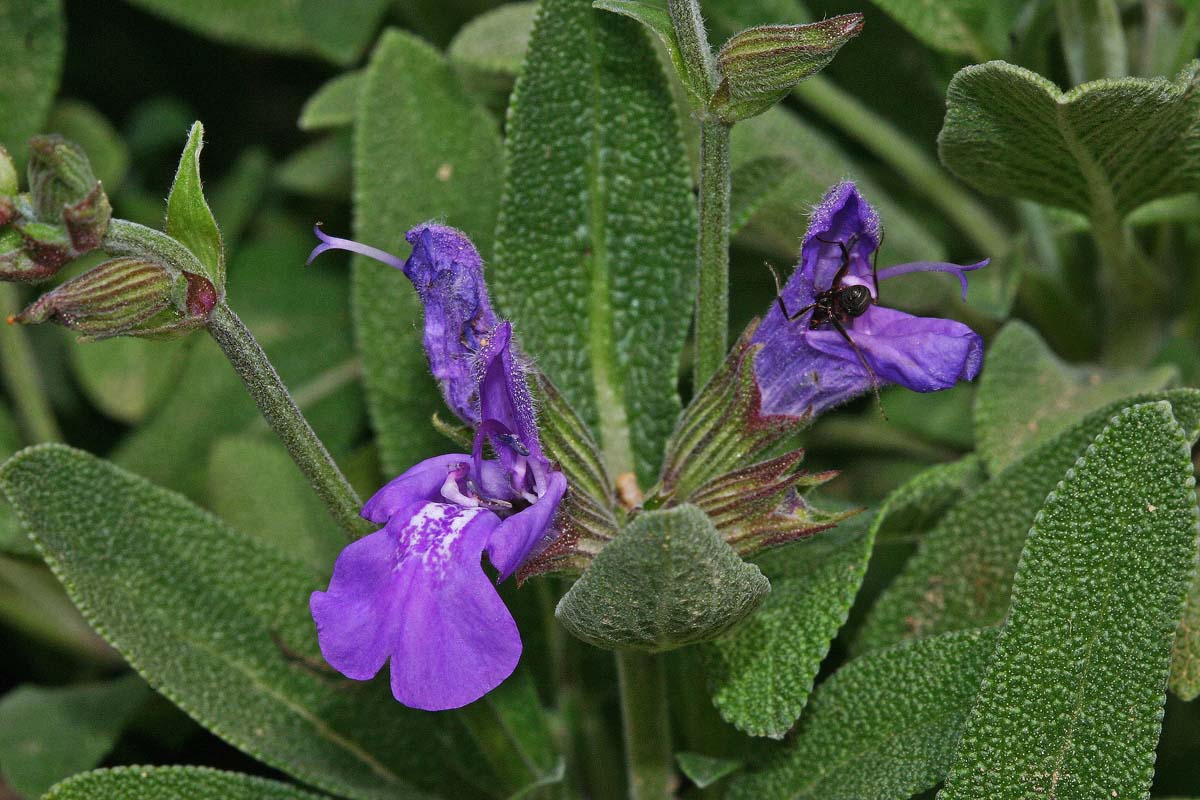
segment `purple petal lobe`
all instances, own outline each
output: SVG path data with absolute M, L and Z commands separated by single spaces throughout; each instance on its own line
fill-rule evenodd
M 905 274 L 916 272 L 944 272 L 954 274 L 960 281 L 962 293 L 962 299 L 966 301 L 968 286 L 968 281 L 965 273 L 983 268 L 989 264 L 990 259 L 985 259 L 974 264 L 966 266 L 943 262 L 913 262 L 897 265 L 879 270 L 877 276 L 878 280 L 882 281 Z
M 483 346 L 485 335 L 499 322 L 490 305 L 484 278 L 482 261 L 477 251 L 465 234 L 453 228 L 428 223 L 409 230 L 405 237 L 413 246 L 412 254 L 403 267 L 404 274 L 411 280 L 424 306 L 424 343 L 431 370 L 440 387 L 448 405 L 461 420 L 476 425 L 480 420 L 472 363 L 476 352 Z
M 322 231 L 321 227 L 318 225 L 314 227 L 314 234 L 323 242 L 315 247 L 307 259 L 306 264 L 310 264 L 320 255 L 329 250 L 343 250 L 366 256 L 394 268 L 399 269 L 403 267 L 404 262 L 395 256 L 380 249 L 368 246 L 352 240 L 329 236 Z
M 511 323 L 501 322 L 491 331 L 483 348 L 478 355 L 476 366 L 479 382 L 480 413 L 483 420 L 498 423 L 510 432 L 527 452 L 523 454 L 509 442 L 492 435 L 492 442 L 507 467 L 511 468 L 513 460 L 529 456 L 543 460 L 538 437 L 533 403 L 526 382 L 524 370 L 513 351 Z
M 416 502 L 441 500 L 441 490 L 449 471 L 459 464 L 470 463 L 471 457 L 464 454 L 449 454 L 428 459 L 415 465 L 388 483 L 369 499 L 362 509 L 361 516 L 377 524 L 384 524 L 399 510 Z
M 385 529 L 348 546 L 338 558 L 328 592 L 315 592 L 309 604 L 317 624 L 320 645 L 327 662 L 350 678 L 364 679 L 375 675 L 386 657 L 391 659 L 391 688 L 396 699 L 405 705 L 430 711 L 462 707 L 487 693 L 510 675 L 518 661 L 522 646 L 516 624 L 480 566 L 483 548 L 500 521 L 488 510 L 428 502 L 416 503 L 395 513 Z
M 503 581 L 531 556 L 545 547 L 554 539 L 553 524 L 556 510 L 567 488 L 567 481 L 561 472 L 555 471 L 548 474 L 546 492 L 527 508 L 503 520 L 493 533 L 486 546 L 489 559 L 499 572 L 498 580 Z

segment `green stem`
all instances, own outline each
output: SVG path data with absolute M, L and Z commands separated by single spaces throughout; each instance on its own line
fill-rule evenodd
M 262 415 L 285 446 L 332 516 L 348 536 L 356 538 L 370 531 L 372 526 L 359 516 L 361 501 L 297 406 L 261 347 L 248 329 L 224 301 L 214 308 L 209 320 L 208 330 L 239 374 Z
M 1002 224 L 981 204 L 961 187 L 931 158 L 916 146 L 889 121 L 874 113 L 853 96 L 845 92 L 823 76 L 816 75 L 798 84 L 793 94 L 870 150 L 943 211 L 954 224 L 974 241 L 983 253 L 995 258 L 1010 250 L 1011 236 Z
M 40 371 L 25 330 L 17 325 L 7 325 L 0 333 L 0 368 L 14 404 L 15 410 L 28 441 L 33 442 L 60 441 L 62 437 L 42 384 Z M 0 307 L 7 315 L 19 311 L 20 297 L 16 286 L 3 282 L 0 286 Z
M 1158 338 L 1157 319 L 1152 306 L 1155 283 L 1137 252 L 1129 229 L 1114 209 L 1109 213 L 1098 212 L 1092 220 L 1092 233 L 1100 258 L 1100 284 L 1106 307 L 1104 362 L 1113 367 L 1129 367 L 1143 364 L 1152 355 Z
M 664 800 L 672 796 L 675 780 L 666 693 L 665 664 L 661 656 L 637 651 L 618 651 L 616 655 L 624 731 L 626 763 L 630 800 Z
M 727 353 L 729 287 L 730 175 L 730 126 L 711 115 L 702 121 L 700 135 L 699 218 L 698 253 L 699 275 L 695 330 L 696 350 L 694 386 L 700 387 L 721 367 Z
M 1064 57 L 1072 83 L 1076 85 L 1095 79 L 1123 77 L 1128 74 L 1128 62 L 1125 36 L 1120 20 L 1120 13 L 1116 0 L 1056 0 L 1055 7 Z

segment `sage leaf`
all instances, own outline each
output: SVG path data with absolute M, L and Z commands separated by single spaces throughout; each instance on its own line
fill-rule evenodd
M 209 486 L 207 495 L 213 511 L 236 529 L 294 559 L 302 561 L 318 571 L 327 571 L 346 544 L 345 538 L 282 445 L 271 437 L 242 434 L 220 438 L 212 448 L 208 472 Z
M 1002 56 L 1009 51 L 1011 33 L 1024 4 L 1019 0 L 916 0 L 877 0 L 876 5 L 926 45 L 941 52 L 982 61 Z
M 303 105 L 297 125 L 301 130 L 310 131 L 332 128 L 348 127 L 353 124 L 358 103 L 358 97 L 364 81 L 364 70 L 356 70 L 341 74 L 323 84 Z
M 940 632 L 993 625 L 1002 622 L 1008 610 L 1013 576 L 1028 532 L 1040 505 L 1107 422 L 1124 408 L 1137 403 L 1164 400 L 1171 403 L 1174 413 L 1190 439 L 1200 436 L 1200 389 L 1178 389 L 1124 399 L 1099 410 L 1042 444 L 1013 465 L 963 497 L 922 540 L 917 552 L 870 610 L 855 646 L 859 651 L 884 647 L 906 638 L 918 638 Z
M 0 555 L 36 556 L 36 549 L 23 531 L 10 506 L 6 503 L 0 502 Z M 6 459 L 22 447 L 22 438 L 8 406 L 0 403 L 0 459 Z
M 683 774 L 700 789 L 704 789 L 739 770 L 744 765 L 741 761 L 730 759 L 707 756 L 701 754 L 688 752 L 676 753 L 675 760 Z
M 1148 201 L 1200 189 L 1200 61 L 1191 62 L 1176 78 L 1126 78 L 1089 82 L 1064 93 L 1044 77 L 1001 61 L 966 67 L 953 78 L 947 91 L 947 113 L 939 139 L 940 159 L 962 180 L 986 193 L 1025 198 L 1078 211 L 1094 219 L 1122 218 Z
M 191 342 L 172 343 L 129 337 L 118 337 L 71 347 L 68 351 L 72 372 L 90 401 L 108 416 L 128 424 L 140 422 L 167 397 L 175 386 L 187 359 Z
M 977 454 L 970 454 L 957 461 L 934 465 L 923 470 L 889 494 L 877 513 L 877 533 L 881 542 L 908 542 L 918 540 L 937 523 L 940 518 L 967 493 L 973 490 L 986 479 L 986 470 Z
M 1197 522 L 1190 440 L 1171 413 L 1170 403 L 1159 402 L 1131 406 L 1110 422 L 1046 500 L 1029 533 L 1013 583 L 1012 604 L 976 702 L 962 733 L 955 759 L 939 798 L 1025 798 L 1039 793 L 1052 797 L 1148 797 L 1164 704 L 1172 640 L 1195 569 Z
M 992 343 L 976 394 L 974 421 L 977 446 L 991 474 L 998 474 L 1022 455 L 1092 411 L 1127 396 L 1166 389 L 1173 381 L 1177 372 L 1170 366 L 1109 375 L 1099 369 L 1071 367 L 1056 357 L 1034 329 L 1021 321 L 1012 321 L 1003 328 Z
M 523 70 L 512 96 L 507 128 L 506 177 L 490 285 L 503 313 L 513 319 L 523 346 L 597 434 L 607 462 L 615 474 L 635 470 L 644 487 L 653 481 L 664 443 L 680 407 L 676 386 L 680 356 L 691 316 L 695 269 L 696 214 L 690 178 L 669 89 L 656 56 L 638 23 L 573 0 L 544 0 L 540 7 Z
M 204 767 L 183 766 L 155 767 L 134 766 L 95 770 L 72 777 L 54 786 L 42 800 L 92 800 L 109 797 L 125 800 L 209 800 L 214 797 L 223 800 L 319 800 L 328 796 L 314 794 L 274 780 Z
M 741 163 L 731 174 L 730 220 L 731 235 L 736 235 L 757 213 L 765 204 L 777 188 L 782 185 L 796 165 L 789 159 L 777 156 L 765 155 Z
M 351 129 L 345 128 L 335 131 L 293 152 L 276 167 L 273 176 L 277 185 L 289 192 L 311 197 L 348 201 L 352 192 L 353 150 Z
M 681 82 L 694 108 L 703 108 L 708 101 L 711 91 L 707 75 L 690 70 L 682 52 L 671 16 L 666 7 L 639 0 L 593 0 L 592 7 L 623 15 L 636 20 L 657 36 L 665 48 L 676 74 Z
M 215 734 L 256 758 L 313 785 L 352 798 L 418 797 L 418 789 L 452 791 L 460 782 L 448 761 L 448 717 L 433 718 L 396 705 L 383 682 L 355 683 L 321 671 L 314 626 L 308 612 L 308 595 L 325 582 L 323 575 L 232 530 L 182 498 L 81 451 L 58 445 L 43 445 L 25 450 L 0 467 L 0 485 L 48 563 L 89 622 L 162 694 Z
M 846 664 L 815 691 L 796 733 L 785 748 L 755 771 L 737 776 L 728 795 L 729 800 L 860 800 L 867 797 L 900 800 L 937 785 L 951 762 L 960 729 L 972 706 L 997 637 L 997 630 L 986 629 L 957 632 L 906 643 L 861 657 Z
M 669 509 L 641 513 L 599 553 L 585 573 L 560 600 L 554 615 L 570 633 L 599 647 L 661 651 L 714 638 L 740 622 L 757 608 L 772 587 L 759 568 L 738 558 L 702 511 L 687 504 Z
M 313 0 L 184 0 L 130 0 L 134 5 L 203 36 L 232 44 L 290 54 L 317 55 L 342 65 L 355 60 L 367 45 L 387 5 L 381 0 L 361 0 L 357 2 L 332 5 Z
M 811 691 L 819 668 L 837 632 L 845 622 L 864 575 L 877 528 L 870 519 L 859 516 L 831 531 L 762 555 L 754 560 L 770 581 L 771 591 L 761 608 L 728 635 L 703 645 L 705 670 L 714 705 L 725 720 L 748 735 L 782 738 L 799 718 Z
M 49 688 L 27 685 L 19 686 L 0 698 L 0 769 L 7 787 L 26 797 L 39 797 L 59 780 L 96 766 L 113 747 L 131 716 L 152 694 L 144 682 L 136 674 L 110 681 Z
M 501 189 L 501 142 L 494 120 L 465 94 L 458 78 L 441 54 L 413 34 L 392 30 L 384 33 L 365 71 L 355 131 L 355 238 L 403 257 L 410 249 L 403 236 L 412 227 L 433 218 L 460 229 L 470 237 L 487 262 Z M 395 474 L 428 456 L 445 451 L 445 441 L 425 421 L 444 406 L 429 372 L 419 334 L 423 310 L 409 281 L 398 271 L 364 260 L 353 267 L 353 320 L 362 360 L 368 405 L 386 471 Z M 487 275 L 493 296 L 496 292 L 496 271 Z
M 509 85 L 519 72 L 527 50 L 538 3 L 532 0 L 504 4 L 478 15 L 462 26 L 447 49 L 447 55 L 455 64 L 478 74 L 491 75 Z
M 57 90 L 61 73 L 65 46 L 65 22 L 61 0 L 13 0 L 0 5 L 0 73 L 4 78 L 0 85 L 0 145 L 8 150 L 19 166 L 24 163 L 27 152 L 27 140 L 41 130 Z
M 225 267 L 224 247 L 216 221 L 205 199 L 199 171 L 199 158 L 203 143 L 204 126 L 198 121 L 193 124 L 183 152 L 167 202 L 166 233 L 187 247 L 205 270 L 204 274 L 219 293 L 224 289 Z

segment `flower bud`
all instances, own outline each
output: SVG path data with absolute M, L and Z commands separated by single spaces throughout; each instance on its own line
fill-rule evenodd
M 15 195 L 18 191 L 18 175 L 14 164 L 7 150 L 0 144 L 0 197 Z
M 69 257 L 74 258 L 98 247 L 106 231 L 111 215 L 111 205 L 82 148 L 58 135 L 35 136 L 30 143 L 30 161 L 28 171 L 33 214 L 38 222 L 65 226 L 70 243 Z
M 848 14 L 805 25 L 766 25 L 745 30 L 728 40 L 718 53 L 717 62 L 722 80 L 712 101 L 713 110 L 723 119 L 730 123 L 761 114 L 783 98 L 796 84 L 824 68 L 843 45 L 863 30 L 862 14 Z
M 216 295 L 210 283 L 201 276 L 188 275 L 149 261 L 126 257 L 111 260 L 57 287 L 41 297 L 9 321 L 24 324 L 52 321 L 79 332 L 88 340 L 98 340 L 120 335 L 129 335 L 147 338 L 166 338 L 202 326 L 215 303 Z

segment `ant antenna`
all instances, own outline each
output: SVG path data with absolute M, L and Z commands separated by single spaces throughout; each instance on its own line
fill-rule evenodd
M 776 290 L 776 301 L 783 314 L 786 321 L 791 322 L 811 309 L 815 307 L 816 303 L 813 303 L 799 310 L 793 314 L 788 311 L 782 296 L 782 285 L 780 277 L 775 267 L 769 262 L 764 262 L 765 266 L 769 269 L 773 277 Z

